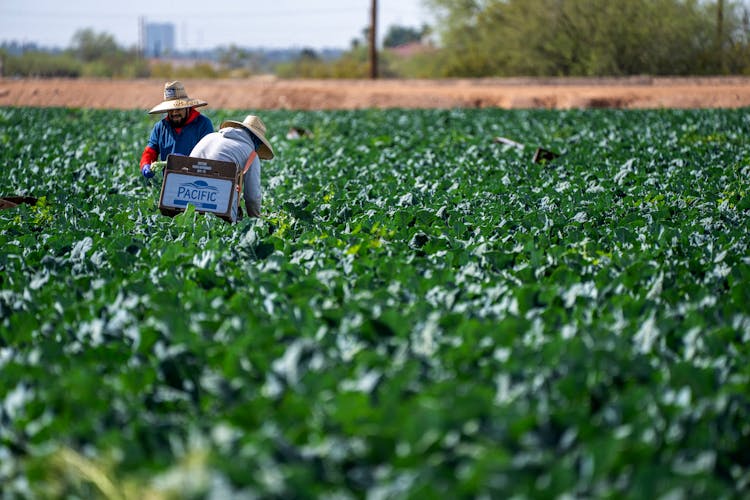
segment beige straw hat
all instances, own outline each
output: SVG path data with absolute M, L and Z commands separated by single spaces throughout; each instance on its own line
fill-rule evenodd
M 258 156 L 263 159 L 271 159 L 275 156 L 272 148 L 265 136 L 266 134 L 266 127 L 262 120 L 258 116 L 252 115 L 247 115 L 243 122 L 228 120 L 224 121 L 221 125 L 219 129 L 227 127 L 244 128 L 248 130 L 261 140 L 262 144 L 258 149 Z
M 165 83 L 164 90 L 164 101 L 151 109 L 148 113 L 151 114 L 161 113 L 176 109 L 198 107 L 207 105 L 207 102 L 197 99 L 193 99 L 189 98 L 182 83 L 178 81 L 174 81 Z

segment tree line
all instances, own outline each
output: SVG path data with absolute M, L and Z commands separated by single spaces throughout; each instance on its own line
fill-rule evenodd
M 379 77 L 388 78 L 614 76 L 643 75 L 750 75 L 750 13 L 742 1 L 730 0 L 422 0 L 434 15 L 436 25 L 417 28 L 393 25 L 388 28 L 378 58 Z M 0 52 L 3 74 L 7 76 L 74 77 L 240 77 L 263 73 L 273 73 L 283 78 L 368 78 L 368 31 L 365 27 L 361 38 L 353 39 L 350 47 L 335 58 L 323 57 L 311 49 L 304 49 L 291 61 L 269 63 L 251 51 L 232 47 L 221 50 L 218 62 L 175 67 L 168 62 L 147 62 L 136 50 L 120 48 L 111 35 L 96 33 L 89 29 L 77 32 L 69 49 L 58 53 L 31 51 L 16 55 Z M 421 49 L 405 53 L 397 49 L 409 43 L 416 43 Z
M 1 74 L 5 76 L 42 77 L 110 77 L 133 78 L 149 76 L 148 64 L 139 55 L 136 49 L 124 49 L 118 45 L 112 35 L 105 33 L 98 33 L 90 29 L 82 29 L 74 34 L 70 47 L 62 51 L 24 50 L 18 55 L 12 55 L 7 51 L 0 50 Z
M 442 76 L 463 77 L 494 76 L 590 76 L 750 74 L 750 15 L 742 2 L 725 0 L 425 0 L 437 15 L 442 48 L 439 65 Z

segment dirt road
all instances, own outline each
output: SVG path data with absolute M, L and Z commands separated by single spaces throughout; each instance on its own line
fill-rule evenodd
M 750 106 L 750 78 L 652 78 L 644 77 L 620 79 L 515 79 L 433 80 L 285 80 L 269 77 L 260 77 L 249 79 L 225 80 L 184 80 L 189 96 L 206 100 L 210 107 L 224 109 L 297 109 L 430 108 L 475 107 L 571 109 L 576 108 L 736 108 Z M 0 106 L 54 106 L 113 109 L 148 109 L 161 101 L 164 81 L 151 79 L 131 80 L 59 79 L 0 79 Z

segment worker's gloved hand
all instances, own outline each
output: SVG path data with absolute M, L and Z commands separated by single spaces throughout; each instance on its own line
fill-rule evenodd
M 149 179 L 153 177 L 154 177 L 155 173 L 151 170 L 151 166 L 150 164 L 146 164 L 142 167 L 141 171 L 142 175 L 146 178 Z

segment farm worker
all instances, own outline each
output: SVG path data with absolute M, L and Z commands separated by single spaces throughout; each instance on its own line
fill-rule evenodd
M 262 198 L 260 181 L 261 173 L 260 159 L 269 160 L 274 157 L 274 152 L 266 136 L 266 126 L 258 116 L 248 115 L 242 122 L 230 120 L 223 121 L 218 131 L 207 135 L 200 140 L 190 153 L 190 157 L 201 158 L 233 162 L 240 169 L 244 170 L 243 179 L 243 191 L 245 206 L 248 216 L 259 217 Z
M 164 101 L 152 108 L 148 114 L 166 113 L 166 117 L 155 124 L 140 160 L 140 170 L 143 176 L 147 178 L 153 177 L 154 173 L 151 169 L 151 164 L 158 159 L 165 160 L 169 154 L 178 154 L 187 155 L 203 136 L 213 132 L 213 125 L 210 119 L 198 112 L 195 108 L 207 105 L 205 101 L 189 98 L 182 83 L 178 81 L 165 83 L 164 90 Z

